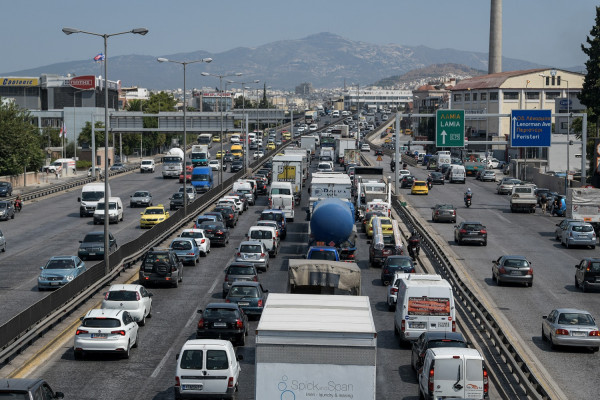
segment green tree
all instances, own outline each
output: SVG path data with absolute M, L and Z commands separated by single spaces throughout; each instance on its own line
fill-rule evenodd
M 584 81 L 582 90 L 578 95 L 580 102 L 586 106 L 591 112 L 588 114 L 589 120 L 595 122 L 597 129 L 598 123 L 598 116 L 600 116 L 600 7 L 596 7 L 596 13 L 595 24 L 590 31 L 590 35 L 586 37 L 586 41 L 589 47 L 586 47 L 584 43 L 581 46 L 582 51 L 589 57 L 585 64 L 587 72 Z M 598 136 L 598 130 L 596 130 L 596 136 Z
M 2 102 L 0 105 L 0 175 L 17 175 L 24 172 L 24 167 L 28 170 L 38 170 L 43 164 L 44 158 L 44 154 L 42 150 L 42 135 L 32 123 L 32 119 L 28 111 L 20 108 L 12 102 Z

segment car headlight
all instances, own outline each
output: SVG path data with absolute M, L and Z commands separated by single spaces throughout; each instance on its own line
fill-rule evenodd
M 42 276 L 38 276 L 38 281 L 42 281 L 46 280 L 46 278 Z
M 64 278 L 64 279 L 68 281 L 71 281 L 75 278 L 74 277 L 73 275 L 69 275 Z

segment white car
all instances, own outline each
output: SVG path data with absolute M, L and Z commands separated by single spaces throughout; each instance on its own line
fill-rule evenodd
M 370 145 L 366 143 L 361 145 L 361 152 L 364 151 L 370 152 L 371 150 Z
M 397 299 L 398 286 L 399 280 L 407 278 L 411 274 L 402 272 L 396 272 L 392 281 L 387 287 L 387 300 L 386 300 L 388 307 L 388 311 L 394 311 L 396 307 Z
M 208 253 L 210 253 L 210 240 L 205 234 L 203 229 L 198 229 L 192 228 L 194 229 L 184 229 L 180 235 L 180 237 L 189 238 L 193 238 L 196 242 L 196 243 L 199 248 L 201 256 L 207 256 Z
M 220 161 L 218 160 L 209 160 L 208 162 L 208 166 L 210 166 L 213 171 L 218 171 L 221 167 Z
M 317 167 L 317 172 L 332 172 L 334 171 L 333 167 L 333 163 L 329 161 L 322 161 L 324 162 L 320 162 Z
M 142 285 L 128 284 L 119 284 L 115 285 L 111 285 L 102 302 L 102 309 L 126 310 L 140 326 L 144 326 L 146 322 L 146 317 L 151 317 L 152 307 L 152 298 L 153 294 L 147 291 Z
M 232 135 L 230 139 L 230 143 L 234 144 L 238 144 L 242 141 L 241 140 L 239 135 Z
M 217 205 L 217 206 L 221 205 L 229 207 L 231 207 L 235 210 L 237 210 L 240 215 L 243 214 L 244 209 L 243 208 L 243 204 L 239 198 L 231 196 L 225 196 L 218 200 Z
M 305 132 L 305 128 L 301 126 L 299 127 L 298 127 L 296 131 L 299 133 L 303 133 Z
M 402 169 L 398 171 L 400 181 L 404 176 L 412 175 L 410 174 L 412 173 L 408 170 Z
M 260 151 L 255 151 L 253 155 L 253 158 L 256 159 L 262 158 L 264 156 L 264 152 L 259 150 Z
M 312 131 L 317 131 L 318 129 L 318 124 L 311 124 L 309 127 L 309 131 L 314 132 Z
M 115 309 L 92 309 L 84 316 L 80 325 L 76 331 L 73 345 L 75 358 L 80 360 L 86 352 L 112 352 L 120 354 L 125 358 L 129 358 L 131 347 L 138 347 L 138 337 L 139 325 L 130 314 L 128 311 Z
M 193 185 L 186 185 L 186 190 L 188 197 L 190 201 L 194 201 L 196 196 L 196 191 Z M 180 187 L 178 192 L 181 193 L 183 193 L 184 189 L 183 187 L 184 186 Z

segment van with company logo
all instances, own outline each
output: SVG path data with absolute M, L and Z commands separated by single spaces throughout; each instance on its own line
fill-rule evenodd
M 51 165 L 45 167 L 45 170 L 50 173 L 55 173 L 58 171 L 59 173 L 63 170 L 65 166 L 68 167 L 69 172 L 74 170 L 76 165 L 76 161 L 73 159 L 62 158 L 56 160 L 50 164 Z
M 456 332 L 456 325 L 455 304 L 451 285 L 439 275 L 433 274 L 411 274 L 405 279 L 401 279 L 397 284 L 397 305 L 394 318 L 394 333 L 403 341 L 416 341 L 421 333 L 430 331 L 443 332 Z
M 470 348 L 444 347 L 428 348 L 425 354 L 423 366 L 418 370 L 419 398 L 431 400 L 446 398 L 475 399 L 488 399 L 489 380 L 488 373 L 484 365 L 484 359 L 478 350 Z

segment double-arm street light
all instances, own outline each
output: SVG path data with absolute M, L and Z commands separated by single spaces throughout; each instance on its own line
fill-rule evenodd
M 248 140 L 247 140 L 249 132 L 248 126 L 247 122 L 248 120 L 245 114 L 245 104 L 246 100 L 245 95 L 245 89 L 251 89 L 245 86 L 246 84 L 251 83 L 257 84 L 261 80 L 255 80 L 251 82 L 237 82 L 232 80 L 228 80 L 227 83 L 232 84 L 242 84 L 242 93 L 243 103 L 242 101 L 245 129 L 245 135 L 244 135 L 246 143 L 244 147 L 246 149 L 246 153 L 248 153 Z M 247 170 L 249 161 L 247 156 L 245 159 L 245 170 Z
M 211 76 L 219 78 L 219 88 L 220 94 L 218 98 L 220 114 L 220 143 L 221 159 L 222 163 L 224 159 L 223 146 L 223 111 L 221 105 L 221 99 L 223 95 L 222 88 L 222 79 L 226 77 L 242 76 L 242 73 L 224 74 L 218 74 L 203 72 L 200 74 L 203 76 Z M 223 182 L 223 168 L 220 168 L 219 173 L 220 178 L 219 183 L 221 186 Z
M 108 163 L 108 86 L 107 65 L 108 61 L 107 48 L 107 41 L 109 37 L 131 33 L 135 34 L 144 35 L 148 34 L 148 29 L 144 28 L 137 28 L 127 31 L 109 34 L 103 34 L 85 31 L 74 28 L 65 27 L 61 30 L 67 35 L 75 33 L 80 33 L 102 37 L 104 41 L 104 81 L 105 101 L 104 108 L 105 114 L 104 135 L 105 142 L 104 165 L 105 192 L 104 205 L 104 252 L 105 276 L 110 272 L 109 258 L 110 247 L 109 236 L 109 201 L 110 193 L 108 181 L 109 176 Z
M 184 159 L 182 160 L 183 168 L 183 184 L 184 200 L 183 202 L 184 216 L 187 216 L 187 203 L 188 199 L 186 181 L 187 183 L 187 167 L 186 163 L 187 151 L 187 126 L 186 113 L 187 109 L 186 94 L 186 67 L 188 64 L 199 63 L 203 62 L 208 63 L 212 62 L 212 58 L 205 58 L 197 60 L 189 61 L 180 61 L 172 60 L 165 58 L 157 58 L 157 62 L 169 62 L 179 64 L 183 66 L 183 141 Z

